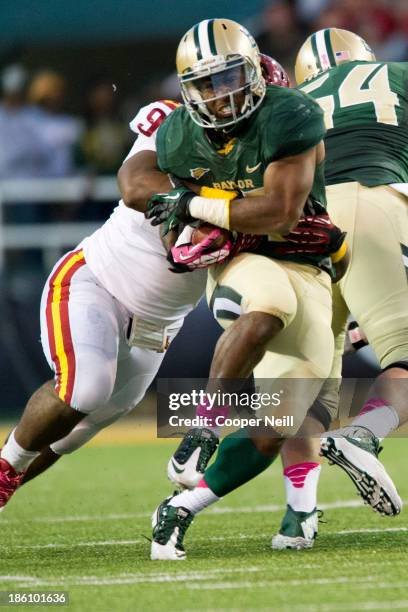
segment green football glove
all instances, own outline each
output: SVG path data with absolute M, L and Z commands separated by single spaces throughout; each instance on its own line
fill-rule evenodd
M 147 211 L 145 214 L 146 218 L 150 219 L 153 226 L 163 224 L 162 231 L 162 236 L 165 236 L 167 233 L 181 224 L 187 224 L 193 221 L 193 217 L 189 214 L 189 203 L 196 194 L 192 191 L 184 187 L 178 187 L 166 193 L 158 193 L 152 196 L 147 204 Z

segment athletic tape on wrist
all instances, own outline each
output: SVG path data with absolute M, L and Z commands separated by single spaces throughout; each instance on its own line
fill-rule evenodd
M 224 199 L 208 198 L 199 196 L 195 196 L 191 201 L 189 205 L 189 211 L 192 217 L 205 221 L 214 225 L 228 230 L 230 227 L 230 200 Z

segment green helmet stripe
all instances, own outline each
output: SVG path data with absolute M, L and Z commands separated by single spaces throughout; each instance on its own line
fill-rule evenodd
M 336 62 L 333 50 L 331 43 L 330 32 L 330 28 L 326 28 L 324 32 L 324 38 L 326 46 L 327 53 L 330 65 L 332 67 L 336 66 Z
M 202 58 L 202 53 L 199 41 L 199 33 L 198 35 L 199 24 L 197 24 L 194 28 L 193 33 L 194 41 L 196 49 L 197 56 L 197 60 L 201 60 Z
M 316 33 L 314 33 L 311 37 L 311 44 L 312 50 L 316 63 L 316 65 L 319 71 L 322 69 L 318 52 L 317 47 L 316 37 Z
M 207 29 L 210 48 L 211 52 L 213 55 L 217 55 L 217 50 L 215 42 L 214 29 L 214 19 L 212 19 L 208 21 Z

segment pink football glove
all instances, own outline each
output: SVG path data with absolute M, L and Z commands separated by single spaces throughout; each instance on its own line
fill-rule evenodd
M 227 259 L 232 251 L 233 243 L 229 239 L 220 249 L 212 250 L 212 245 L 221 234 L 221 230 L 216 228 L 203 240 L 194 246 L 190 239 L 195 228 L 188 225 L 184 229 L 178 238 L 176 243 L 171 249 L 167 258 L 172 265 L 170 270 L 174 272 L 186 272 L 209 267 L 209 266 L 220 263 Z

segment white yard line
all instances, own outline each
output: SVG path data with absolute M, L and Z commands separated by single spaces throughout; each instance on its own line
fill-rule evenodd
M 108 514 L 106 515 L 77 515 L 55 516 L 48 516 L 29 518 L 24 518 L 24 522 L 31 523 L 52 523 L 75 522 L 109 521 L 112 520 L 123 520 L 139 518 L 145 518 L 149 513 L 140 512 L 138 513 Z M 10 519 L 6 519 L 0 518 L 0 524 L 21 524 L 21 519 L 14 518 Z M 8 511 L 13 512 L 8 509 Z
M 137 545 L 145 542 L 145 539 L 141 539 L 124 540 L 80 541 L 73 543 L 53 543 L 33 545 L 3 545 L 4 548 L 15 549 L 71 549 L 79 547 L 117 546 L 122 546 Z M 259 534 L 246 534 L 238 533 L 230 536 L 203 536 L 194 538 L 195 542 L 203 541 L 207 542 L 252 540 L 269 539 L 270 535 L 268 534 L 263 535 Z M 339 535 L 358 534 L 370 533 L 374 534 L 388 532 L 386 533 L 408 532 L 408 527 L 396 527 L 394 528 L 365 528 L 349 530 L 341 530 L 325 533 L 323 537 L 327 537 Z
M 323 603 L 295 605 L 277 605 L 273 607 L 276 612 L 359 612 L 362 610 L 382 610 L 403 609 L 408 610 L 408 600 L 401 600 L 377 601 L 359 601 L 354 604 L 350 602 L 344 603 Z M 270 612 L 271 608 L 254 608 L 248 607 L 245 612 Z M 227 608 L 217 608 L 217 612 L 241 612 L 241 609 Z M 196 609 L 196 612 L 206 612 L 206 610 Z
M 28 581 L 35 580 L 36 578 L 28 576 L 12 575 L 0 575 L 0 582 L 1 582 L 22 581 L 20 580 Z
M 325 587 L 331 585 L 344 585 L 349 589 L 357 590 L 361 588 L 384 589 L 407 588 L 408 582 L 380 582 L 381 576 L 375 575 L 358 577 L 342 576 L 334 578 L 285 579 L 277 580 L 270 579 L 257 581 L 220 581 L 224 575 L 236 573 L 246 574 L 251 569 L 239 568 L 233 569 L 205 570 L 201 572 L 188 572 L 176 574 L 124 574 L 110 577 L 94 576 L 51 577 L 47 579 L 40 579 L 32 577 L 27 580 L 18 581 L 18 588 L 31 587 L 52 587 L 59 586 L 63 587 L 78 586 L 106 586 L 138 584 L 162 584 L 177 585 L 181 582 L 184 589 L 193 590 L 231 590 L 261 588 L 299 587 L 308 586 Z M 254 572 L 265 571 L 261 568 L 251 568 Z
M 332 532 L 324 535 L 331 535 L 331 533 L 342 535 L 345 534 L 371 533 L 394 532 L 404 532 L 408 531 L 408 527 L 396 527 L 394 528 L 383 528 L 385 529 L 377 528 L 366 528 L 346 530 L 341 530 L 336 532 Z
M 136 539 L 132 540 L 117 540 L 95 541 L 81 541 L 74 543 L 67 544 L 63 543 L 52 543 L 40 545 L 18 545 L 12 546 L 9 548 L 24 549 L 57 549 L 61 548 L 68 549 L 79 547 L 113 546 L 134 545 L 142 543 L 144 541 L 141 539 Z
M 30 519 L 24 518 L 24 522 L 41 523 L 85 522 L 99 521 L 130 520 L 150 517 L 151 512 L 137 512 L 135 513 L 125 513 L 101 515 L 81 515 L 51 516 L 35 517 Z M 205 516 L 223 514 L 244 514 L 281 512 L 287 510 L 285 505 L 270 504 L 272 505 L 263 505 L 236 507 L 222 506 L 213 507 L 207 510 Z M 336 502 L 319 504 L 319 509 L 326 510 L 348 508 L 365 507 L 361 499 L 351 499 L 349 500 L 341 500 Z M 0 517 L 0 525 L 13 524 L 21 524 L 21 519 L 15 518 L 4 518 Z M 408 499 L 402 503 L 408 504 Z M 12 512 L 12 510 L 7 509 L 6 512 Z
M 359 603 L 356 607 L 345 606 L 341 609 L 350 611 L 351 610 L 384 610 L 403 609 L 408 610 L 408 600 L 391 600 L 389 601 L 367 601 Z M 325 607 L 326 611 L 331 612 L 331 608 Z
M 379 582 L 380 576 L 366 576 L 359 578 L 354 578 L 346 575 L 345 577 L 329 578 L 281 580 L 223 582 L 195 583 L 186 584 L 185 588 L 191 590 L 225 590 L 261 588 L 284 587 L 296 587 L 309 586 L 346 585 L 348 589 L 359 588 L 362 584 L 365 589 L 397 589 L 395 588 L 406 589 L 408 586 L 408 582 Z M 328 610 L 325 606 L 323 610 Z
M 44 586 L 67 585 L 74 586 L 89 585 L 89 586 L 130 584 L 175 583 L 191 581 L 203 581 L 208 580 L 212 581 L 222 576 L 238 573 L 241 574 L 262 572 L 264 568 L 253 567 L 245 568 L 232 568 L 203 570 L 199 572 L 195 571 L 173 574 L 161 572 L 147 573 L 122 573 L 114 577 L 92 576 L 74 576 L 70 577 L 60 576 L 51 577 L 46 579 L 41 579 L 37 577 L 30 577 L 22 576 L 19 580 L 15 580 L 19 587 L 32 586 Z M 12 582 L 9 577 L 0 576 L 0 581 L 7 582 Z

